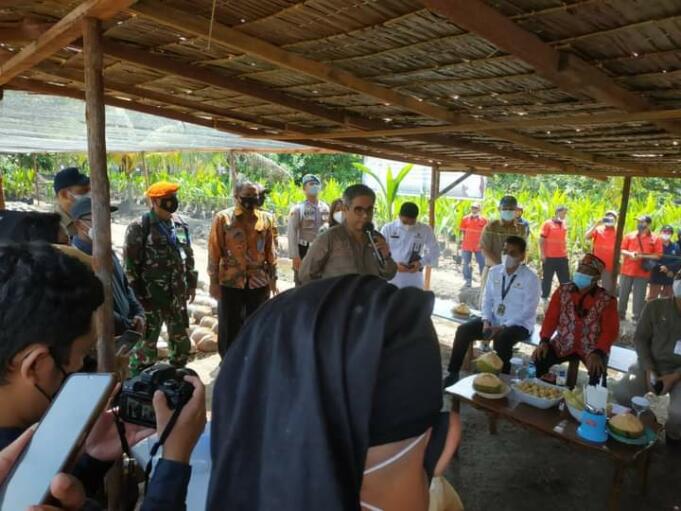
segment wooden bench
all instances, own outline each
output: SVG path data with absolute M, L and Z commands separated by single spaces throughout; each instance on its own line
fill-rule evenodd
M 633 364 L 637 362 L 637 355 L 635 350 L 614 345 L 611 349 L 608 361 L 608 368 L 625 374 Z M 480 311 L 475 310 L 471 310 L 471 316 L 467 317 L 457 316 L 452 313 L 452 308 L 457 304 L 451 300 L 441 299 L 436 298 L 432 315 L 436 317 L 460 324 L 464 323 L 476 316 L 480 317 Z M 569 364 L 567 383 L 568 388 L 576 385 L 579 366 L 579 360 L 572 360 Z M 537 325 L 530 337 L 522 341 L 527 344 L 538 346 L 540 341 L 539 333 L 541 325 Z M 469 349 L 466 359 L 467 363 L 472 358 L 472 349 Z

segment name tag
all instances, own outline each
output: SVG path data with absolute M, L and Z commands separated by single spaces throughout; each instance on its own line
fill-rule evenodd
M 675 345 L 674 352 L 675 355 L 680 355 L 681 357 L 681 340 L 678 340 Z

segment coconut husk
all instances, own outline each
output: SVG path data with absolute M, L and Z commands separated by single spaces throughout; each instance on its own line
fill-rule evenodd
M 197 344 L 197 350 L 201 352 L 208 353 L 215 353 L 218 349 L 218 339 L 216 334 L 212 333 L 209 335 L 205 335 Z
M 198 345 L 199 341 L 203 338 L 208 335 L 215 335 L 211 328 L 201 327 L 197 327 L 193 332 L 191 336 L 191 340 Z
M 204 306 L 200 305 L 190 304 L 188 307 L 188 311 L 194 319 L 198 322 L 205 316 L 210 316 L 213 312 L 210 306 Z
M 218 322 L 218 319 L 212 316 L 205 316 L 201 319 L 200 324 L 201 327 L 209 328 L 214 331 L 215 331 L 215 327 Z

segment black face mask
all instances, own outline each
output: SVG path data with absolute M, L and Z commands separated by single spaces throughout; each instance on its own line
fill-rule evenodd
M 57 368 L 62 374 L 63 378 L 56 391 L 51 396 L 43 389 L 38 385 L 34 384 L 35 388 L 51 403 L 65 382 L 70 373 L 67 373 L 63 368 L 54 355 L 50 351 L 50 354 L 54 361 L 54 363 Z
M 238 199 L 242 207 L 247 210 L 251 210 L 255 209 L 255 207 L 259 205 L 259 201 L 258 197 L 239 197 Z
M 161 199 L 160 204 L 160 208 L 170 213 L 174 213 L 178 210 L 179 204 L 178 200 L 176 196 L 172 196 L 172 197 Z

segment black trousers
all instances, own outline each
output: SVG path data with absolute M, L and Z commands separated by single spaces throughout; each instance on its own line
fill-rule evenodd
M 546 258 L 542 265 L 543 269 L 542 288 L 542 298 L 547 299 L 550 295 L 554 275 L 557 275 L 560 285 L 570 281 L 569 263 L 567 258 Z
M 552 346 L 549 346 L 549 348 L 545 358 L 536 360 L 535 363 L 536 373 L 537 377 L 540 377 L 547 373 L 553 365 L 561 364 L 565 362 L 574 360 L 581 361 L 581 358 L 576 354 L 569 355 L 565 357 L 559 357 L 555 352 Z M 600 374 L 592 376 L 590 374 L 589 384 L 596 385 L 599 381 Z M 607 375 L 608 357 L 605 357 L 603 361 Z
M 309 245 L 298 245 L 299 256 L 302 262 L 308 251 L 309 247 Z M 301 284 L 298 275 L 298 271 L 294 270 L 294 281 L 295 287 L 299 287 Z
M 483 321 L 480 319 L 474 319 L 459 326 L 456 332 L 448 369 L 450 374 L 458 374 L 468 349 L 472 342 L 482 339 L 483 333 Z M 495 350 L 504 363 L 502 372 L 509 373 L 510 369 L 510 360 L 512 357 L 514 345 L 519 342 L 529 337 L 529 332 L 524 327 L 516 326 L 509 326 L 502 329 L 493 339 L 493 346 Z
M 260 305 L 267 301 L 270 295 L 270 289 L 268 286 L 256 289 L 241 289 L 221 286 L 221 299 L 218 305 L 218 350 L 221 358 L 224 358 L 225 354 L 236 338 L 243 324 L 247 318 L 257 310 Z

